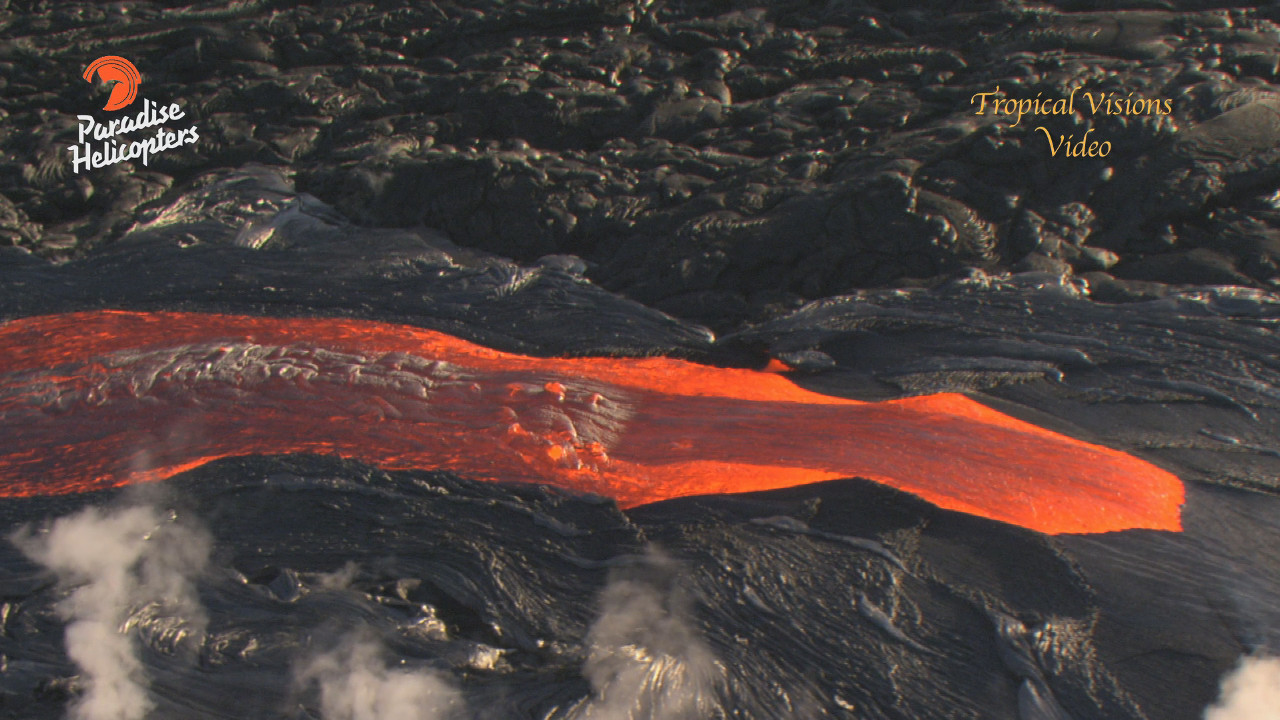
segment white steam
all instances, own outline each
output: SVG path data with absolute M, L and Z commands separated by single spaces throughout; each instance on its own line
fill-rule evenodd
M 318 685 L 321 715 L 324 720 L 443 720 L 461 717 L 464 705 L 461 694 L 443 673 L 430 670 L 389 667 L 383 657 L 383 650 L 377 642 L 366 637 L 356 636 L 348 639 L 337 648 L 311 659 L 299 668 L 297 678 L 302 686 Z
M 154 707 L 133 638 L 127 633 L 136 613 L 143 610 L 178 621 L 170 639 L 179 642 L 189 634 L 202 635 L 206 619 L 193 591 L 192 578 L 204 569 L 211 545 L 205 532 L 176 524 L 153 508 L 140 506 L 105 512 L 93 507 L 56 521 L 44 531 L 21 530 L 10 539 L 29 557 L 56 573 L 61 583 L 75 587 L 57 606 L 58 613 L 68 622 L 65 634 L 68 656 L 82 670 L 83 693 L 73 704 L 68 715 L 75 720 L 140 720 Z
M 718 716 L 717 688 L 723 674 L 721 666 L 691 623 L 691 599 L 679 588 L 677 564 L 659 553 L 652 551 L 640 565 L 613 573 L 601 597 L 601 612 L 587 636 L 590 648 L 584 671 L 595 693 L 569 715 L 575 720 L 692 720 Z
M 724 715 L 717 695 L 724 671 L 691 622 L 691 598 L 680 589 L 677 564 L 658 553 L 653 552 L 629 567 L 614 571 L 600 597 L 600 611 L 587 636 L 588 653 L 583 672 L 593 691 L 589 697 L 555 715 L 562 720 L 703 720 Z M 448 674 L 436 670 L 388 666 L 383 646 L 364 631 L 345 638 L 336 648 L 300 663 L 294 672 L 298 689 L 317 697 L 322 720 L 452 720 L 476 716 L 468 712 L 462 693 Z M 354 571 L 350 566 L 333 578 L 347 580 Z
M 164 653 L 202 642 L 207 619 L 195 593 L 194 578 L 207 567 L 211 544 L 208 532 L 183 524 L 149 504 L 111 510 L 90 508 L 37 529 L 23 529 L 10 538 L 28 557 L 54 572 L 67 595 L 54 607 L 66 623 L 65 639 L 68 656 L 80 671 L 81 692 L 68 709 L 71 720 L 145 720 L 156 707 L 139 649 L 141 644 Z M 614 571 L 600 597 L 600 613 L 589 630 L 583 674 L 593 693 L 557 716 L 564 720 L 698 720 L 725 716 L 719 697 L 725 673 L 692 621 L 692 599 L 680 586 L 679 567 L 661 554 L 651 553 L 638 562 Z M 384 648 L 367 633 L 357 633 L 327 652 L 305 658 L 295 665 L 296 687 L 314 699 L 323 720 L 458 720 L 470 715 L 462 691 L 448 673 L 428 668 L 414 668 L 388 661 Z M 356 569 L 350 566 L 321 580 L 321 587 L 340 588 L 350 584 Z M 1250 715 L 1212 715 L 1207 720 L 1256 720 Z
M 1205 720 L 1280 720 L 1280 658 L 1264 656 L 1251 656 L 1242 658 L 1240 665 L 1224 677 L 1221 684 L 1221 695 L 1219 700 L 1205 711 Z

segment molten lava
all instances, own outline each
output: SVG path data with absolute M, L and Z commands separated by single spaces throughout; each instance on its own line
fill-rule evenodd
M 1125 453 L 1076 440 L 1007 416 L 955 393 L 873 403 L 826 396 L 802 389 L 781 374 L 704 366 L 670 358 L 535 358 L 491 350 L 438 332 L 371 321 L 100 311 L 15 320 L 0 326 L 0 493 L 11 496 L 78 492 L 167 477 L 217 458 L 252 454 L 331 453 L 391 469 L 444 469 L 475 478 L 543 483 L 612 497 L 625 507 L 688 495 L 767 490 L 844 477 L 863 477 L 910 492 L 937 505 L 1049 533 L 1093 533 L 1135 528 L 1179 530 L 1184 488 L 1176 476 Z

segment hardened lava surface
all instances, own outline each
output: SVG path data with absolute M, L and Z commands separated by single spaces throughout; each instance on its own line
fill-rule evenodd
M 6 716 L 52 720 L 115 697 L 114 719 L 385 720 L 407 704 L 430 720 L 815 719 L 1200 720 L 1239 658 L 1280 655 L 1280 296 L 1276 296 L 1280 125 L 1276 9 L 1207 2 L 769 2 L 659 1 L 284 3 L 1 3 L 0 15 L 0 443 L 0 708 Z M 201 139 L 151 159 L 74 173 L 68 163 L 80 113 L 100 114 L 108 89 L 83 80 L 84 67 L 102 55 L 126 56 L 141 71 L 140 98 L 181 103 Z M 1169 117 L 1055 116 L 1052 131 L 1110 138 L 1108 158 L 1053 159 L 1032 124 L 974 115 L 969 97 L 998 87 L 1016 97 L 1059 96 L 1069 87 L 1172 100 Z
M 256 162 L 288 169 L 300 187 L 366 228 L 436 227 L 459 244 L 528 262 L 555 253 L 581 257 L 593 281 L 631 298 L 720 329 L 795 303 L 870 286 L 925 280 L 969 267 L 1091 275 L 1112 301 L 1151 298 L 1177 283 L 1270 286 L 1277 276 L 1276 149 L 1280 133 L 1276 9 L 1209 2 L 872 2 L 809 3 L 774 0 L 739 6 L 713 0 L 639 2 L 600 0 L 340 3 L 319 8 L 271 0 L 245 3 L 9 3 L 0 18 L 4 126 L 0 131 L 0 242 L 48 257 L 69 258 L 128 237 L 143 211 L 188 195 L 207 172 Z M 77 114 L 97 112 L 106 94 L 79 76 L 99 56 L 121 54 L 141 69 L 141 97 L 182 104 L 200 130 L 200 142 L 138 162 L 74 174 L 67 149 L 78 141 Z M 1111 115 L 1080 110 L 1070 116 L 1027 117 L 1014 128 L 1009 117 L 976 116 L 971 97 L 999 87 L 1008 97 L 1058 99 L 1071 90 L 1170 101 L 1169 115 Z M 1052 134 L 1110 140 L 1108 157 L 1053 158 L 1039 126 Z
M 656 629 L 641 624 L 619 649 L 645 680 L 627 701 L 642 706 L 677 682 L 693 658 L 682 646 L 697 643 L 711 658 L 699 717 L 1035 718 L 1048 707 L 1069 717 L 1196 718 L 1216 693 L 1216 675 L 1234 662 L 1242 640 L 1275 643 L 1275 546 L 1275 497 L 1193 488 L 1182 533 L 1144 532 L 1052 538 L 1016 527 L 943 510 L 872 482 L 848 480 L 762 494 L 681 499 L 621 512 L 613 504 L 539 488 L 468 481 L 449 474 L 379 471 L 348 462 L 295 456 L 217 461 L 165 483 L 164 516 L 207 526 L 216 550 L 194 585 L 208 621 L 201 627 L 154 604 L 131 608 L 125 616 L 160 717 L 314 718 L 318 703 L 293 682 L 298 659 L 355 630 L 379 638 L 400 667 L 431 669 L 457 685 L 473 717 L 575 718 L 595 693 L 582 668 L 600 647 L 596 628 L 619 577 L 660 597 Z M 51 585 L 48 575 L 7 544 L 0 553 L 8 602 L 1 647 L 8 662 L 2 684 L 6 705 L 25 717 L 60 717 L 83 684 L 61 647 L 63 624 L 54 607 L 75 586 Z M 0 506 L 8 525 L 68 514 L 87 504 L 110 508 L 119 496 L 94 494 L 5 500 Z M 676 646 L 659 630 L 680 605 L 687 617 Z M 675 563 L 649 567 L 654 546 Z
M 33 446 L 5 458 L 39 465 L 26 487 L 77 489 L 61 458 L 129 475 L 165 467 L 169 480 L 90 492 L 2 499 L 0 509 L 11 532 L 79 511 L 145 502 L 158 508 L 155 522 L 201 525 L 211 537 L 210 563 L 190 583 L 204 615 L 200 624 L 153 601 L 126 605 L 119 616 L 159 715 L 198 717 L 323 717 L 324 694 L 296 680 L 300 665 L 355 633 L 376 638 L 389 661 L 445 681 L 467 717 L 588 718 L 601 712 L 602 688 L 634 710 L 690 698 L 691 717 L 1037 718 L 1042 717 L 1199 718 L 1238 657 L 1280 645 L 1273 601 L 1280 588 L 1276 337 L 1280 300 L 1262 289 L 1182 288 L 1159 300 L 1113 305 L 1092 299 L 1088 283 L 1044 273 L 993 276 L 977 270 L 932 289 L 866 291 L 822 300 L 723 337 L 604 291 L 581 276 L 568 258 L 526 267 L 457 247 L 433 235 L 356 229 L 317 200 L 299 200 L 258 168 L 223 176 L 206 195 L 189 196 L 175 225 L 61 265 L 33 259 L 4 266 L 6 421 L 20 443 L 64 429 L 67 451 Z M 1092 451 L 1072 482 L 1093 482 L 1117 456 L 1175 478 L 1183 492 L 1176 525 L 1047 535 L 1017 524 L 1028 503 L 1055 483 L 978 499 L 1006 516 L 953 506 L 888 480 L 942 442 L 940 493 L 987 486 L 1006 459 L 1010 436 L 1029 442 L 1018 461 L 1033 462 L 1040 439 Z M 629 431 L 638 431 L 641 464 L 719 457 L 753 464 L 862 454 L 886 471 L 765 492 L 739 467 L 712 493 L 622 508 L 596 488 L 555 481 L 554 445 L 625 453 Z M 4 546 L 3 698 L 25 717 L 60 717 L 88 682 L 63 645 L 65 599 L 79 587 Z M 905 414 L 893 432 L 849 426 L 849 414 L 881 407 L 926 408 L 954 397 L 964 443 L 918 424 L 931 413 Z M 201 214 L 201 203 L 262 195 L 265 182 L 286 200 L 223 226 Z M 242 246 L 233 240 L 246 227 L 270 231 L 274 246 Z M 404 429 L 421 422 L 441 436 L 404 449 Z M 184 248 L 169 235 L 200 226 L 211 242 Z M 418 453 L 420 461 L 396 465 L 398 451 Z

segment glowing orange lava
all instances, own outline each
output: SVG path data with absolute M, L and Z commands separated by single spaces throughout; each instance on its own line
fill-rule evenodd
M 78 492 L 167 477 L 213 459 L 259 453 L 332 453 L 390 469 L 444 469 L 475 478 L 543 483 L 612 497 L 625 507 L 688 495 L 767 490 L 845 477 L 863 477 L 910 492 L 939 506 L 1051 533 L 1093 533 L 1135 528 L 1179 530 L 1184 488 L 1176 476 L 1125 453 L 1079 441 L 1004 415 L 956 393 L 868 403 L 807 392 L 779 373 L 710 367 L 670 358 L 536 358 L 495 351 L 438 332 L 364 320 L 276 318 L 165 312 L 98 311 L 15 320 L 0 327 L 0 494 L 13 496 Z

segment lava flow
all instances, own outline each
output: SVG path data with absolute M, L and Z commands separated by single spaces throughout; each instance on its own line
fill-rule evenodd
M 79 492 L 168 477 L 217 458 L 253 454 L 332 453 L 389 469 L 441 469 L 480 479 L 544 483 L 615 498 L 624 508 L 689 495 L 767 490 L 845 477 L 863 477 L 909 492 L 937 505 L 1049 533 L 1093 533 L 1135 528 L 1179 530 L 1184 489 L 1177 477 L 1140 459 L 1021 422 L 955 393 L 870 403 L 827 396 L 801 389 L 780 374 L 705 366 L 669 358 L 537 358 L 495 351 L 432 330 L 361 320 L 99 311 L 20 319 L 0 326 L 0 494 L 12 496 Z

